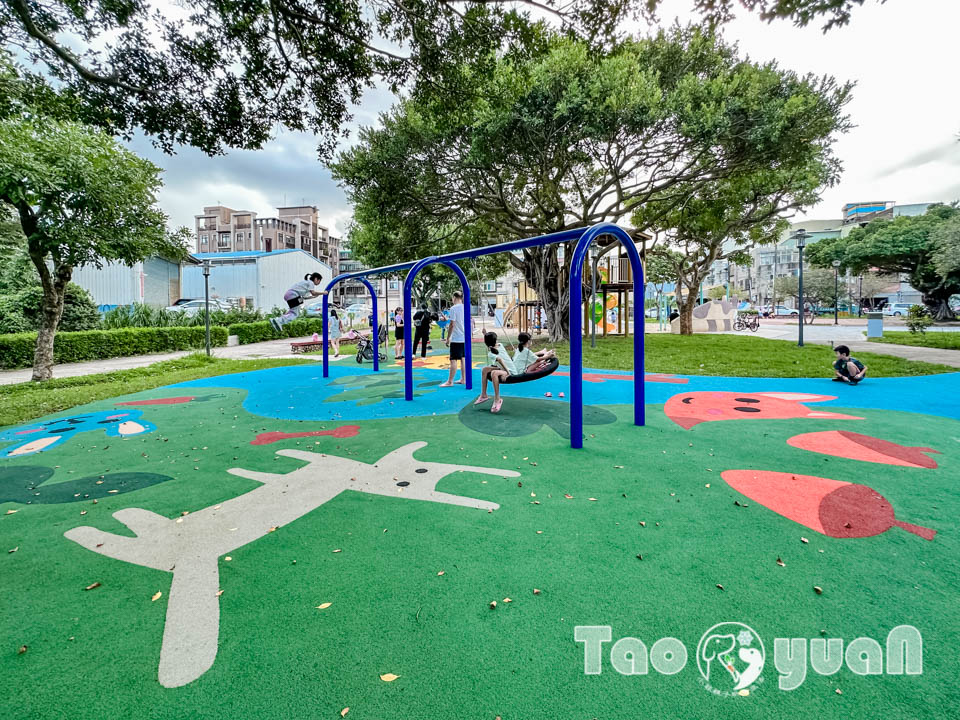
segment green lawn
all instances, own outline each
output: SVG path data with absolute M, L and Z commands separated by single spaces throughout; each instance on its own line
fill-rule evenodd
M 65 410 L 78 405 L 171 384 L 212 376 L 310 362 L 301 358 L 249 360 L 239 360 L 210 358 L 200 352 L 180 358 L 156 363 L 146 367 L 78 377 L 56 379 L 43 383 L 29 382 L 0 386 L 0 427 L 20 423 L 40 416 Z
M 886 343 L 944 349 L 953 349 L 960 350 L 960 332 L 929 332 L 924 334 L 901 331 L 890 332 L 886 330 L 882 338 L 869 338 L 870 342 Z
M 832 375 L 831 364 L 835 358 L 830 348 L 822 345 L 807 345 L 802 348 L 790 341 L 728 335 L 701 334 L 690 336 L 667 334 L 650 334 L 645 337 L 646 371 L 690 375 L 777 377 L 812 377 Z M 584 344 L 584 363 L 585 367 L 625 370 L 633 370 L 633 337 L 597 338 L 597 348 L 591 348 L 587 338 Z M 866 364 L 872 377 L 887 377 L 956 372 L 955 368 L 943 365 L 919 362 L 891 356 L 871 353 L 857 353 L 857 357 Z M 562 363 L 569 362 L 569 346 L 565 343 L 554 346 Z M 550 345 L 534 340 L 537 349 Z

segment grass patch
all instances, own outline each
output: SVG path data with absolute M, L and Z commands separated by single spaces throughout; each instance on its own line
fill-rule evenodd
M 667 334 L 650 334 L 645 337 L 646 371 L 687 375 L 709 375 L 739 377 L 818 377 L 833 376 L 831 365 L 836 356 L 827 345 L 807 345 L 801 348 L 791 341 L 729 335 L 700 334 L 691 336 Z M 584 341 L 584 367 L 624 370 L 633 370 L 633 338 L 619 337 L 597 338 L 597 348 L 590 348 L 589 338 Z M 855 355 L 868 366 L 870 377 L 891 377 L 956 372 L 955 368 L 943 365 L 914 361 L 886 355 L 863 352 Z M 561 363 L 569 363 L 569 344 L 564 343 L 554 346 Z M 549 347 L 549 343 L 533 341 L 536 348 Z
M 300 358 L 247 360 L 211 358 L 202 353 L 195 353 L 184 357 L 160 362 L 145 367 L 77 377 L 56 379 L 41 383 L 29 382 L 0 386 L 0 427 L 22 423 L 31 419 L 91 402 L 176 383 L 213 376 L 311 362 Z
M 924 334 L 899 331 L 890 332 L 885 331 L 882 338 L 868 338 L 869 342 L 883 343 L 945 349 L 951 349 L 960 350 L 960 332 L 929 332 Z

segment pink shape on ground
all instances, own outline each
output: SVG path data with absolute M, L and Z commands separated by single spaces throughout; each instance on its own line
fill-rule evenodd
M 250 445 L 264 445 L 288 439 L 307 437 L 330 436 L 339 439 L 353 437 L 358 434 L 360 427 L 355 425 L 344 425 L 331 430 L 311 431 L 291 433 L 276 431 L 258 434 L 254 440 L 250 441 Z
M 584 373 L 582 377 L 584 381 L 598 383 L 610 380 L 633 381 L 634 377 L 632 373 L 623 375 L 606 373 Z M 658 382 L 680 384 L 685 384 L 690 381 L 686 378 L 680 378 L 669 375 L 658 373 L 649 373 L 645 375 L 645 381 L 650 382 Z M 555 375 L 562 376 L 569 376 L 569 372 L 556 372 Z
M 809 451 L 849 459 L 899 466 L 933 469 L 938 467 L 937 462 L 923 453 L 939 453 L 939 451 L 926 447 L 908 447 L 870 436 L 844 430 L 807 433 L 791 437 L 786 441 L 790 446 Z

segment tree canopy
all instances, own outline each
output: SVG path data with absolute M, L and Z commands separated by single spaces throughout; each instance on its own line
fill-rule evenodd
M 960 269 L 944 260 L 956 254 L 957 220 L 960 210 L 957 206 L 933 205 L 924 214 L 917 216 L 901 216 L 891 219 L 876 219 L 854 230 L 845 238 L 834 238 L 821 240 L 808 248 L 808 258 L 812 264 L 827 268 L 834 260 L 839 260 L 841 271 L 848 269 L 856 275 L 870 269 L 885 273 L 906 275 L 911 285 L 922 293 L 924 304 L 928 306 L 933 317 L 938 320 L 951 319 L 955 316 L 948 303 L 950 296 L 960 292 Z
M 569 38 L 552 38 L 542 54 L 523 61 L 502 58 L 487 76 L 478 77 L 471 101 L 452 106 L 413 98 L 401 102 L 381 117 L 379 127 L 362 129 L 359 145 L 341 154 L 332 168 L 355 207 L 355 219 L 378 250 L 400 260 L 420 257 L 438 237 L 457 244 L 485 244 L 632 217 L 636 239 L 649 229 L 676 225 L 687 208 L 688 231 L 755 237 L 769 235 L 783 213 L 810 201 L 818 187 L 832 181 L 839 169 L 830 147 L 835 134 L 847 128 L 842 112 L 850 89 L 831 78 L 802 77 L 772 64 L 756 64 L 740 58 L 736 48 L 710 32 L 692 27 L 662 31 L 650 38 L 624 41 L 603 54 Z M 553 335 L 565 337 L 567 267 L 558 265 L 555 248 L 533 248 L 512 259 L 543 300 Z M 740 203 L 732 214 L 724 209 L 732 200 Z
M 322 153 L 329 153 L 341 137 L 350 108 L 376 79 L 395 90 L 418 80 L 421 88 L 453 93 L 467 79 L 457 73 L 462 63 L 482 62 L 492 51 L 524 47 L 541 25 L 529 17 L 532 7 L 562 30 L 599 41 L 608 39 L 629 8 L 629 0 L 573 0 L 567 3 L 488 0 L 324 0 L 187 0 L 161 10 L 144 0 L 8 0 L 0 5 L 0 32 L 7 48 L 19 47 L 47 69 L 46 78 L 77 100 L 99 124 L 115 134 L 128 135 L 139 127 L 168 152 L 181 142 L 215 154 L 227 148 L 261 148 L 278 126 L 315 133 Z
M 161 184 L 159 168 L 127 151 L 105 133 L 70 121 L 10 117 L 0 121 L 0 203 L 12 207 L 17 214 L 29 257 L 43 287 L 42 319 L 34 367 L 34 379 L 49 379 L 54 336 L 63 314 L 66 289 L 74 268 L 113 260 L 130 264 L 156 253 L 176 257 L 184 253 L 181 238 L 168 235 L 165 216 L 155 205 L 155 193 Z
M 707 19 L 715 23 L 721 23 L 730 20 L 736 7 L 741 6 L 752 12 L 756 12 L 764 20 L 788 19 L 798 26 L 805 26 L 817 20 L 824 19 L 824 31 L 849 23 L 854 8 L 864 5 L 866 0 L 690 0 L 690 4 Z M 644 0 L 648 16 L 652 16 L 664 0 Z M 875 0 L 880 5 L 887 0 Z

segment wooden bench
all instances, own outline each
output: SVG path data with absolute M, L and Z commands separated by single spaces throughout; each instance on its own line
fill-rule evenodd
M 323 346 L 323 341 L 304 341 L 302 342 L 293 342 L 290 344 L 292 353 L 296 354 L 316 350 L 322 350 Z

